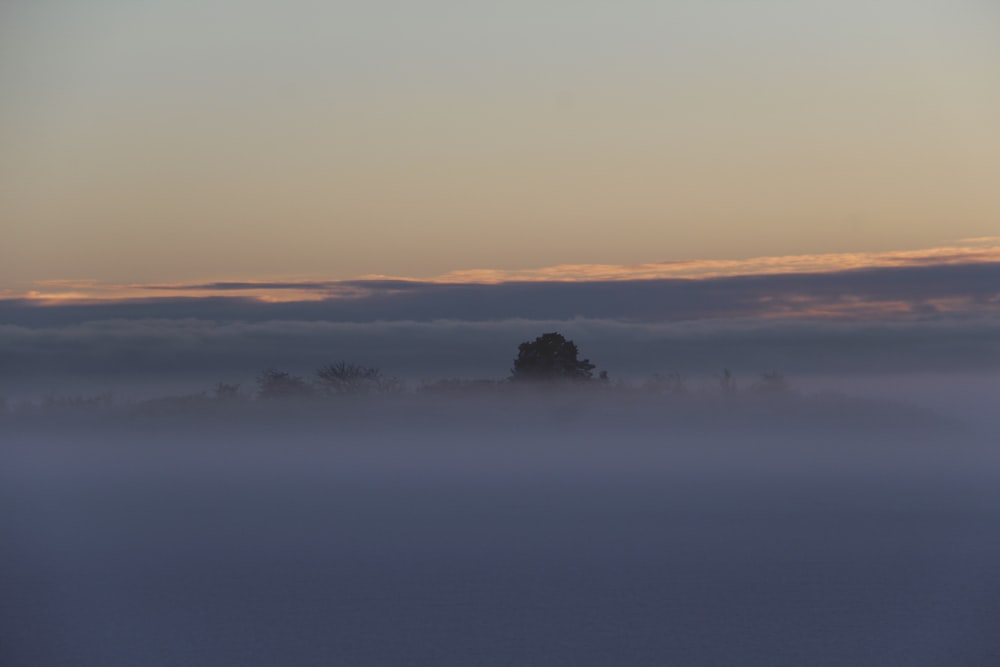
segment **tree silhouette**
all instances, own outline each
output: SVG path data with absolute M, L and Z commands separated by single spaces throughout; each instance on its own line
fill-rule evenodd
M 290 373 L 273 369 L 265 369 L 256 379 L 258 386 L 258 397 L 267 399 L 280 398 L 299 398 L 313 395 L 315 391 L 314 387 L 300 377 L 292 375 Z
M 391 393 L 401 391 L 401 382 L 395 378 L 384 376 L 379 369 L 367 367 L 342 361 L 337 363 L 328 364 L 316 370 L 316 381 L 321 391 L 328 395 L 351 394 Z
M 592 379 L 592 372 L 595 367 L 588 359 L 578 360 L 578 349 L 575 343 L 564 338 L 560 333 L 545 333 L 531 342 L 524 342 L 519 345 L 519 352 L 512 369 L 511 379 L 515 381 L 586 381 Z

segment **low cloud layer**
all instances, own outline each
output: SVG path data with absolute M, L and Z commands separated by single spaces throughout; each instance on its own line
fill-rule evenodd
M 478 285 L 518 282 L 598 282 L 676 280 L 682 281 L 769 275 L 833 273 L 853 270 L 1000 263 L 1000 237 L 982 237 L 959 240 L 948 246 L 913 250 L 769 256 L 741 259 L 709 259 L 656 262 L 626 265 L 608 264 L 570 264 L 528 269 L 471 269 L 457 270 L 429 279 L 379 276 L 368 276 L 361 280 L 298 279 L 294 280 L 266 279 L 150 284 L 112 284 L 94 280 L 75 280 L 59 279 L 36 282 L 27 293 L 0 290 L 0 296 L 58 302 L 103 299 L 202 296 L 228 296 L 235 293 L 267 301 L 298 301 L 365 295 L 368 291 L 367 285 L 393 285 L 402 290 L 415 284 Z
M 789 375 L 926 372 L 1000 372 L 1000 263 L 895 267 L 823 273 L 751 275 L 692 280 L 472 283 L 450 284 L 403 281 L 352 281 L 335 283 L 339 296 L 309 301 L 266 302 L 241 296 L 246 284 L 206 284 L 206 291 L 227 289 L 236 297 L 134 299 L 43 305 L 31 300 L 0 300 L 0 390 L 11 392 L 13 388 L 58 389 L 66 379 L 125 383 L 249 381 L 263 368 L 275 367 L 306 374 L 325 362 L 344 360 L 382 368 L 385 372 L 412 380 L 452 377 L 505 378 L 519 343 L 551 330 L 574 338 L 584 354 L 614 377 L 642 377 L 673 371 L 710 374 L 727 367 L 746 375 L 778 370 Z
M 939 315 L 1000 313 L 1000 263 L 986 263 L 862 269 L 829 273 L 752 275 L 703 279 L 671 279 L 627 281 L 467 283 L 450 284 L 409 281 L 348 281 L 316 286 L 327 296 L 313 300 L 269 302 L 243 296 L 247 283 L 216 283 L 199 286 L 206 292 L 226 291 L 234 296 L 171 297 L 41 305 L 34 300 L 14 299 L 0 301 L 0 322 L 31 327 L 67 325 L 105 319 L 209 319 L 227 321 L 260 321 L 281 320 L 359 322 L 388 321 L 490 321 L 512 319 L 559 320 L 578 318 L 652 322 L 744 318 L 814 318 L 865 319 L 918 318 Z M 302 283 L 288 283 L 287 288 L 302 291 Z M 270 283 L 269 289 L 280 289 L 281 283 Z

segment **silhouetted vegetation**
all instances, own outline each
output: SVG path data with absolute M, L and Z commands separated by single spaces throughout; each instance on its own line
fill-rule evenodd
M 554 332 L 544 334 L 533 341 L 521 343 L 511 371 L 511 381 L 587 381 L 592 379 L 592 372 L 595 367 L 587 358 L 580 361 L 578 348 L 574 342 L 568 340 L 559 333 Z
M 393 393 L 399 393 L 402 389 L 402 384 L 398 379 L 386 376 L 377 368 L 363 366 L 342 361 L 337 363 L 328 364 L 316 370 L 316 384 L 320 392 L 326 395 L 359 395 Z
M 304 379 L 286 372 L 273 369 L 265 369 L 257 378 L 258 390 L 257 394 L 259 398 L 268 399 L 299 398 L 313 396 L 316 392 L 315 388 Z
M 509 406 L 516 403 L 521 425 L 532 418 L 584 421 L 600 413 L 627 424 L 657 419 L 671 428 L 718 428 L 764 422 L 787 426 L 798 420 L 814 425 L 822 423 L 838 429 L 845 420 L 868 427 L 901 422 L 935 424 L 935 420 L 922 413 L 884 404 L 802 394 L 779 372 L 768 372 L 740 388 L 729 368 L 714 376 L 716 382 L 690 382 L 676 372 L 654 373 L 647 380 L 609 379 L 605 371 L 594 379 L 594 363 L 580 357 L 576 343 L 553 331 L 520 344 L 510 376 L 504 379 L 451 378 L 426 381 L 409 390 L 404 383 L 377 368 L 341 361 L 319 367 L 311 378 L 268 367 L 256 377 L 256 391 L 241 390 L 241 384 L 221 382 L 201 392 L 136 400 L 113 401 L 110 393 L 87 395 L 47 395 L 38 399 L 19 398 L 0 402 L 0 417 L 10 420 L 56 417 L 58 422 L 88 414 L 121 414 L 196 421 L 201 417 L 264 414 L 289 414 L 336 418 L 339 423 L 369 424 L 394 411 L 422 420 L 449 417 L 461 418 L 461 410 L 479 411 L 474 419 L 507 419 Z M 380 404 L 375 401 L 388 395 L 410 396 L 408 400 Z M 371 400 L 340 401 L 340 397 L 365 397 Z M 458 410 L 454 401 L 438 399 L 463 399 Z M 541 400 L 539 390 L 554 400 Z

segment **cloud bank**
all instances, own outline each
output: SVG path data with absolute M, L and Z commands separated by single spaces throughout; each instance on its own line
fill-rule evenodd
M 569 282 L 442 283 L 394 280 L 361 280 L 319 284 L 326 296 L 304 301 L 263 301 L 243 295 L 245 283 L 216 283 L 187 286 L 188 291 L 225 292 L 233 296 L 171 297 L 56 303 L 25 299 L 0 300 L 0 322 L 28 326 L 65 325 L 105 319 L 171 319 L 188 318 L 249 321 L 285 320 L 358 322 L 459 320 L 482 321 L 517 319 L 558 320 L 580 318 L 652 322 L 744 317 L 761 318 L 826 318 L 855 319 L 917 318 L 953 314 L 987 314 L 1000 312 L 1000 263 L 963 264 L 860 269 L 830 273 L 767 274 L 700 279 L 675 279 Z M 302 283 L 269 283 L 268 289 L 303 290 Z
M 697 260 L 654 262 L 632 265 L 594 264 L 571 264 L 520 270 L 488 269 L 457 270 L 429 279 L 420 279 L 371 275 L 359 280 L 280 279 L 276 280 L 234 280 L 157 284 L 109 284 L 94 280 L 49 280 L 38 282 L 28 292 L 0 291 L 0 297 L 11 299 L 21 298 L 54 303 L 81 301 L 172 297 L 241 295 L 263 301 L 300 301 L 365 296 L 375 286 L 405 290 L 421 285 L 485 285 L 505 283 L 598 282 L 677 280 L 697 280 L 795 274 L 841 273 L 855 270 L 1000 263 L 1000 237 L 962 239 L 953 245 L 918 250 L 774 256 L 729 260 Z
M 688 279 L 458 283 L 380 280 L 268 284 L 267 289 L 322 292 L 322 298 L 300 301 L 264 301 L 244 295 L 259 283 L 207 283 L 186 288 L 214 295 L 57 303 L 27 299 L 0 300 L 0 389 L 9 393 L 14 386 L 49 390 L 69 378 L 121 383 L 172 379 L 204 386 L 221 380 L 249 382 L 263 368 L 276 367 L 307 374 L 323 363 L 344 360 L 370 365 L 410 380 L 456 377 L 502 378 L 507 375 L 518 344 L 550 330 L 572 337 L 585 355 L 614 377 L 643 377 L 672 371 L 709 374 L 724 368 L 752 374 L 776 370 L 790 375 L 927 372 L 1000 372 L 1000 263 L 960 263 L 885 267 L 814 273 L 779 273 Z

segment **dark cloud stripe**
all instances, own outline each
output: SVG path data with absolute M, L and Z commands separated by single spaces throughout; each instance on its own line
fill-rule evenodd
M 241 296 L 171 297 L 43 306 L 33 300 L 0 300 L 0 322 L 30 327 L 67 325 L 89 321 L 113 319 L 207 319 L 225 321 L 261 321 L 276 320 L 353 322 L 462 320 L 479 321 L 512 319 L 557 320 L 584 318 L 655 322 L 717 318 L 807 315 L 817 310 L 839 310 L 843 316 L 871 316 L 868 306 L 894 302 L 905 304 L 914 315 L 929 317 L 939 314 L 941 302 L 951 300 L 950 308 L 976 313 L 1000 311 L 1000 263 L 880 268 L 825 273 L 760 275 L 705 279 L 577 282 L 512 282 L 496 284 L 451 284 L 398 281 L 355 281 L 328 284 L 352 290 L 346 295 L 314 301 L 267 303 Z

